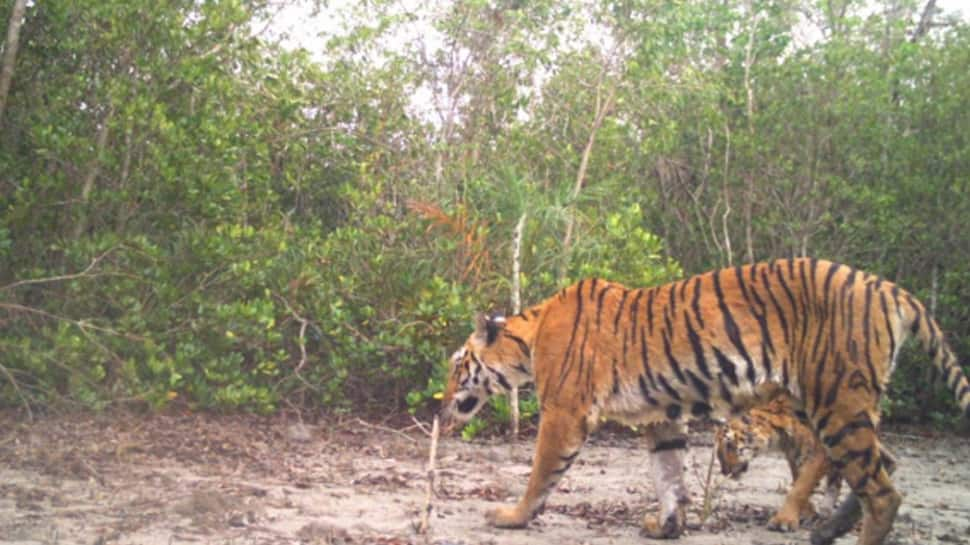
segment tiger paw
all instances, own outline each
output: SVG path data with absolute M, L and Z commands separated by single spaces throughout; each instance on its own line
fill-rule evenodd
M 526 528 L 529 518 L 521 513 L 517 507 L 513 506 L 509 507 L 500 507 L 490 510 L 485 513 L 485 519 L 489 525 L 500 528 Z
M 682 513 L 672 513 L 667 517 L 665 521 L 661 524 L 657 517 L 650 515 L 644 517 L 642 528 L 640 532 L 642 536 L 654 539 L 674 539 L 680 537 L 684 529 L 684 517 Z
M 779 512 L 770 519 L 767 524 L 767 527 L 771 530 L 782 532 L 793 532 L 799 529 L 799 517 L 793 517 L 781 512 Z

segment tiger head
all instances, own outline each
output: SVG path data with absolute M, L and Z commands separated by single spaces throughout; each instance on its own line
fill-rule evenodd
M 475 330 L 468 338 L 464 345 L 451 356 L 448 382 L 443 396 L 440 417 L 443 427 L 447 431 L 470 420 L 492 395 L 508 392 L 513 387 L 529 380 L 528 370 L 531 365 L 528 348 L 519 336 L 506 333 L 507 320 L 503 316 L 478 314 L 475 320 Z
M 746 414 L 740 417 L 733 418 L 726 424 L 719 427 L 715 435 L 715 444 L 716 454 L 721 467 L 722 474 L 737 478 L 748 469 L 750 460 L 767 444 L 767 438 L 762 437 L 753 427 L 751 418 Z

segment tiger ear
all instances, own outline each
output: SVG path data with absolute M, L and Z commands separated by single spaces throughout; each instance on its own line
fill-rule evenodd
M 505 317 L 497 314 L 491 314 L 487 315 L 483 313 L 477 313 L 475 320 L 475 336 L 479 339 L 485 342 L 486 346 L 492 344 L 497 338 L 500 331 L 505 327 L 506 322 Z

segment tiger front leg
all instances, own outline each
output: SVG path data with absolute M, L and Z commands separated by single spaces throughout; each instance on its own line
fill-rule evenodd
M 679 537 L 683 532 L 686 520 L 686 507 L 690 502 L 683 476 L 684 461 L 687 445 L 686 426 L 682 424 L 662 424 L 652 427 L 647 437 L 648 446 L 650 450 L 654 485 L 660 504 L 660 513 L 656 515 L 646 514 L 643 520 L 642 535 L 655 539 L 671 539 Z
M 540 510 L 549 494 L 576 459 L 585 440 L 586 428 L 585 415 L 578 415 L 553 408 L 548 408 L 543 410 L 540 422 L 536 450 L 530 477 L 525 494 L 515 506 L 503 506 L 487 512 L 485 518 L 490 525 L 501 528 L 524 528 L 528 523 Z
M 813 518 L 815 513 L 810 500 L 812 494 L 816 486 L 829 469 L 825 453 L 820 447 L 812 457 L 805 461 L 797 471 L 793 471 L 793 483 L 782 507 L 768 522 L 768 529 L 784 532 L 793 532 L 799 528 L 800 521 Z

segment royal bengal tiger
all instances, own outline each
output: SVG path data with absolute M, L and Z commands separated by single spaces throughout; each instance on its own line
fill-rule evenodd
M 816 512 L 811 502 L 811 495 L 822 478 L 826 477 L 825 497 L 818 513 L 826 517 L 831 515 L 838 500 L 842 479 L 829 462 L 822 444 L 811 429 L 795 413 L 793 402 L 789 396 L 782 395 L 765 404 L 751 409 L 749 413 L 731 418 L 725 425 L 718 428 L 715 434 L 715 451 L 723 474 L 737 478 L 748 469 L 750 461 L 761 453 L 771 450 L 781 451 L 787 460 L 793 481 L 782 507 L 768 520 L 768 528 L 788 532 L 798 530 L 800 522 L 815 518 Z
M 683 476 L 687 418 L 737 413 L 787 390 L 806 415 L 832 461 L 865 507 L 859 544 L 879 545 L 889 531 L 901 500 L 890 479 L 876 432 L 879 417 L 879 399 L 885 390 L 901 344 L 910 336 L 917 336 L 958 400 L 962 411 L 970 412 L 970 385 L 937 326 L 919 301 L 891 282 L 844 265 L 816 259 L 798 258 L 717 270 L 658 287 L 634 289 L 599 279 L 583 280 L 519 314 L 508 318 L 480 316 L 469 339 L 454 355 L 440 415 L 447 428 L 472 418 L 489 396 L 534 381 L 541 411 L 535 457 L 526 491 L 519 503 L 487 512 L 486 519 L 496 527 L 524 527 L 538 511 L 553 488 L 575 460 L 586 438 L 602 417 L 650 426 L 647 441 L 653 460 L 653 479 L 660 501 L 659 517 L 646 516 L 642 525 L 646 536 L 672 538 L 683 533 L 688 495 Z

